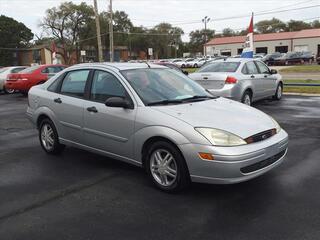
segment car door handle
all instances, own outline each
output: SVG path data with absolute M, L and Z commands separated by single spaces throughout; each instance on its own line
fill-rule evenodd
M 59 98 L 55 98 L 54 101 L 55 102 L 61 104 L 62 102 L 63 101 Z
M 95 108 L 97 107 L 91 106 L 93 107 L 89 107 L 88 106 L 87 111 L 96 113 L 99 111 Z
M 251 78 L 255 78 L 255 76 L 253 75 L 251 75 Z
M 269 75 L 264 75 L 265 78 L 269 77 L 267 76 Z

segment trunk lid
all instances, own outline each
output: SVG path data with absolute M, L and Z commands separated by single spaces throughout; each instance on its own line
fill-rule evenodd
M 198 83 L 203 87 L 210 90 L 210 89 L 214 89 L 214 90 L 223 88 L 225 84 L 225 80 L 226 80 L 228 76 L 232 77 L 235 75 L 231 73 L 215 72 L 202 72 L 204 73 L 198 72 L 200 73 L 194 73 L 189 75 L 189 77 Z

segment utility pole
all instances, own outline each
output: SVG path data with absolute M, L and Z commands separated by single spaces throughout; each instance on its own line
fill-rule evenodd
M 101 40 L 101 36 L 100 25 L 98 9 L 97 0 L 94 0 L 94 9 L 96 25 L 97 40 L 98 46 L 98 58 L 99 62 L 103 62 L 102 45 Z
M 211 19 L 207 17 L 209 16 L 205 16 L 202 20 L 202 21 L 205 25 L 205 34 L 204 32 L 205 38 L 205 42 L 206 44 L 208 40 L 207 39 L 207 24 L 210 20 Z M 204 47 L 204 55 L 206 58 L 207 54 L 207 50 L 205 45 Z
M 110 62 L 113 62 L 114 60 L 114 51 L 113 34 L 113 15 L 112 4 L 112 0 L 110 0 L 110 26 L 109 24 L 110 31 L 110 35 L 109 33 L 110 37 Z

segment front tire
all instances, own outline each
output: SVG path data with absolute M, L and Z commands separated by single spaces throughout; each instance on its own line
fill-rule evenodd
M 283 90 L 282 84 L 278 84 L 276 91 L 276 92 L 273 98 L 276 100 L 280 100 L 282 96 Z
M 246 90 L 243 95 L 241 101 L 242 103 L 247 105 L 250 106 L 251 106 L 252 102 L 252 95 L 250 91 Z
M 160 141 L 152 144 L 147 152 L 146 158 L 146 162 L 145 166 L 148 174 L 154 185 L 161 190 L 168 192 L 177 192 L 182 190 L 187 187 L 190 182 L 190 178 L 187 166 L 183 157 L 177 147 L 170 143 L 164 141 Z
M 57 131 L 53 123 L 50 119 L 46 118 L 47 119 L 42 120 L 39 127 L 39 136 L 40 144 L 44 151 L 49 154 L 54 155 L 60 154 L 64 149 L 65 146 L 59 143 L 59 139 Z

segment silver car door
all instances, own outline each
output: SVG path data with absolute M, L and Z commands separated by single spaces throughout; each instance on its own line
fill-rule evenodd
M 263 97 L 268 97 L 274 95 L 276 88 L 276 76 L 271 74 L 271 72 L 269 68 L 263 63 L 260 61 L 255 61 L 259 69 L 261 76 L 261 82 L 263 93 Z
M 61 85 L 57 93 L 53 92 L 48 95 L 48 103 L 49 107 L 55 114 L 59 137 L 66 140 L 78 143 L 83 144 L 83 137 L 82 133 L 83 119 L 84 104 L 85 102 L 84 97 L 87 81 L 89 77 L 90 70 L 77 70 L 66 73 L 64 79 L 62 79 Z
M 136 108 L 130 109 L 126 109 L 119 107 L 107 107 L 104 102 L 111 97 L 120 97 L 125 98 L 132 102 L 130 97 L 124 86 L 114 73 L 100 70 L 95 70 L 92 81 L 89 100 L 85 101 L 84 122 L 84 136 L 86 143 L 86 145 L 99 150 L 129 159 L 133 158 L 133 140 L 136 111 Z
M 261 85 L 260 80 L 261 77 L 257 68 L 253 61 L 250 61 L 246 63 L 246 71 L 247 69 L 246 76 L 246 81 L 251 82 L 246 86 L 251 86 L 251 87 L 253 91 L 253 100 L 261 99 L 262 97 L 262 89 Z

